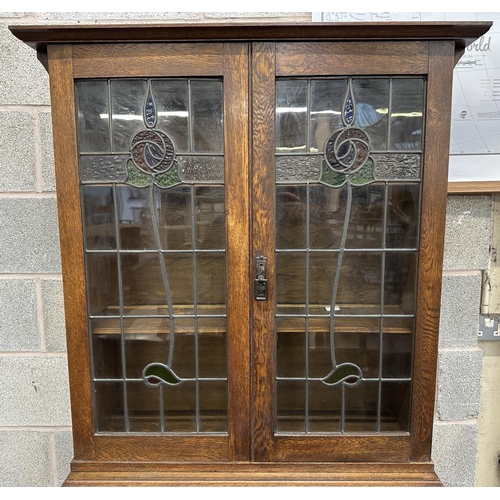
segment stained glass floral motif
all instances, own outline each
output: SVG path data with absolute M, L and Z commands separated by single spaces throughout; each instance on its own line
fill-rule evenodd
M 339 187 L 345 184 L 366 185 L 374 180 L 373 173 L 375 164 L 373 159 L 370 155 L 370 138 L 364 130 L 352 126 L 355 120 L 355 103 L 352 91 L 352 84 L 350 80 L 342 111 L 342 120 L 344 127 L 333 132 L 327 140 L 324 147 L 324 158 L 322 171 L 321 182 L 334 187 Z
M 155 205 L 155 185 L 161 188 L 171 187 L 181 183 L 178 171 L 178 165 L 175 159 L 175 147 L 169 136 L 164 132 L 155 128 L 157 117 L 155 104 L 150 82 L 144 103 L 143 120 L 147 128 L 139 131 L 132 137 L 130 149 L 130 157 L 126 162 L 127 178 L 126 182 L 137 187 L 144 187 L 149 186 L 149 205 L 150 213 L 164 287 L 168 305 L 168 311 L 170 326 L 170 343 L 168 360 L 166 364 L 157 362 L 148 364 L 143 370 L 142 375 L 144 382 L 150 386 L 159 386 L 163 384 L 174 385 L 181 383 L 182 379 L 177 376 L 172 368 L 175 339 L 174 314 L 167 270 L 163 256 L 157 216 Z
M 150 83 L 144 105 L 144 121 L 147 128 L 139 131 L 134 135 L 131 141 L 130 152 L 131 156 L 126 163 L 127 177 L 127 183 L 140 187 L 144 187 L 155 184 L 164 188 L 181 183 L 175 158 L 175 150 L 173 142 L 167 134 L 154 128 L 156 123 L 156 111 Z
M 374 181 L 373 171 L 375 163 L 370 154 L 370 139 L 365 131 L 352 125 L 355 121 L 355 102 L 352 90 L 352 83 L 349 79 L 348 87 L 341 114 L 344 127 L 333 132 L 326 141 L 324 149 L 324 158 L 321 182 L 334 187 L 339 187 L 347 183 L 347 199 L 343 232 L 337 262 L 330 309 L 329 331 L 332 369 L 328 375 L 321 379 L 324 384 L 332 386 L 340 385 L 347 386 L 356 386 L 362 381 L 363 375 L 361 368 L 355 364 L 349 362 L 337 364 L 335 350 L 335 337 L 334 333 L 336 302 L 345 248 L 352 202 L 352 185 L 364 185 Z

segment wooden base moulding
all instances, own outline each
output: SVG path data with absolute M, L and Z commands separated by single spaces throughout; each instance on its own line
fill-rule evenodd
M 113 486 L 129 486 L 133 487 L 156 486 L 196 486 L 232 487 L 239 486 L 259 487 L 266 486 L 297 486 L 364 487 L 371 486 L 380 487 L 389 486 L 410 487 L 425 486 L 436 487 L 442 485 L 434 471 L 433 462 L 385 463 L 294 463 L 280 464 L 240 462 L 236 463 L 202 463 L 198 464 L 166 463 L 143 463 L 139 466 L 131 462 L 109 463 L 75 462 L 72 465 L 72 471 L 62 486 L 92 486 L 96 487 Z

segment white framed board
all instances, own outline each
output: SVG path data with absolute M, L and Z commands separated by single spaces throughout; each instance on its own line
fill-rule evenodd
M 467 48 L 455 67 L 453 84 L 449 174 L 450 185 L 457 183 L 450 191 L 460 192 L 457 186 L 462 185 L 464 191 L 474 192 L 481 182 L 483 193 L 489 184 L 492 191 L 500 191 L 500 12 L 426 12 L 312 12 L 312 22 L 409 21 L 493 21 L 493 26 L 487 33 Z

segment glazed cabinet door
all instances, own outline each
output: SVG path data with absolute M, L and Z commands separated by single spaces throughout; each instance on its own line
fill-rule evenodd
M 433 405 L 422 394 L 433 392 L 439 297 L 439 282 L 432 276 L 442 257 L 442 243 L 428 236 L 429 228 L 443 228 L 442 205 L 430 196 L 429 186 L 446 188 L 446 172 L 436 168 L 436 160 L 446 153 L 448 137 L 441 132 L 450 105 L 435 82 L 440 64 L 452 65 L 452 47 L 445 42 L 340 42 L 298 43 L 255 43 L 252 62 L 253 254 L 258 279 L 258 263 L 265 261 L 268 288 L 266 300 L 254 300 L 254 460 L 283 462 L 394 461 L 429 460 Z
M 344 42 L 306 42 L 83 44 L 48 46 L 48 57 L 53 107 L 54 138 L 74 436 L 75 461 L 236 462 L 402 462 L 430 460 L 435 374 L 446 197 L 435 194 L 446 190 L 450 103 L 454 45 L 452 41 Z
M 248 143 L 248 45 L 215 43 L 211 44 L 166 44 L 51 46 L 49 50 L 57 174 L 64 279 L 72 288 L 66 295 L 67 318 L 75 448 L 75 460 L 117 460 L 212 461 L 249 459 L 250 354 L 248 257 L 249 253 Z

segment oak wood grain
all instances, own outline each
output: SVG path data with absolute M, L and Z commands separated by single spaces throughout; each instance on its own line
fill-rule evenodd
M 195 435 L 152 435 L 146 436 L 128 435 L 96 435 L 95 439 L 96 459 L 102 461 L 110 460 L 127 461 L 138 463 L 144 461 L 171 461 L 175 462 L 204 461 L 213 461 L 228 460 L 227 436 Z
M 355 461 L 386 462 L 384 461 L 404 462 L 409 460 L 410 437 L 406 435 L 378 436 L 345 435 L 339 436 L 311 435 L 305 436 L 275 435 L 276 446 L 275 461 L 317 461 L 328 462 Z
M 257 486 L 441 486 L 431 463 L 379 463 L 353 462 L 329 464 L 319 463 L 308 464 L 300 463 L 259 463 L 218 463 L 209 465 L 201 463 L 192 464 L 188 469 L 185 464 L 168 464 L 149 463 L 142 471 L 134 470 L 132 463 L 82 464 L 75 463 L 65 486 L 88 485 L 111 486 L 115 485 L 144 486 Z
M 254 43 L 252 49 L 252 232 L 252 269 L 256 272 L 256 257 L 263 256 L 267 258 L 268 297 L 266 301 L 253 300 L 253 459 L 259 461 L 270 461 L 274 459 L 273 441 L 274 421 L 274 344 L 275 340 L 274 313 L 274 289 L 275 263 L 274 240 L 275 200 L 274 169 L 275 105 L 275 45 L 271 43 Z
M 468 43 L 485 32 L 492 23 L 408 23 L 288 24 L 278 25 L 118 26 L 70 27 L 12 27 L 12 32 L 37 48 L 43 61 L 47 43 L 53 109 L 54 140 L 67 330 L 75 454 L 67 485 L 358 485 L 439 485 L 430 457 L 435 390 L 442 259 L 446 199 L 452 71 L 456 55 Z M 428 74 L 422 205 L 418 274 L 414 373 L 410 433 L 383 435 L 275 434 L 274 222 L 275 218 L 274 166 L 275 76 Z M 94 435 L 89 340 L 78 169 L 73 78 L 128 77 L 154 77 L 159 76 L 224 76 L 224 106 L 227 257 L 229 435 L 102 435 Z M 269 301 L 257 302 L 252 299 L 256 256 L 268 256 Z M 296 324 L 281 322 L 281 327 L 296 332 Z M 324 331 L 324 327 L 311 321 L 312 331 Z M 456 192 L 466 187 L 455 184 Z M 74 45 L 60 44 L 71 39 Z M 365 330 L 375 330 L 367 323 Z
M 76 119 L 72 73 L 72 47 L 68 45 L 58 45 L 49 47 L 48 59 L 52 105 L 52 115 L 54 155 L 57 190 L 58 214 L 63 282 L 65 315 L 73 431 L 73 442 L 75 458 L 90 458 L 94 457 L 92 392 L 90 366 L 90 354 L 87 313 L 87 301 L 84 263 L 82 221 L 79 182 Z
M 98 44 L 76 45 L 73 48 L 74 55 L 73 74 L 75 78 L 131 77 L 157 77 L 182 76 L 186 77 L 209 76 L 219 76 L 223 73 L 224 61 L 221 43 L 204 44 L 202 49 L 199 44 L 188 43 L 184 44 L 165 43 L 161 44 L 143 44 Z
M 463 48 L 485 33 L 491 27 L 492 22 L 482 21 L 470 22 L 444 21 L 410 22 L 368 22 L 326 23 L 322 22 L 246 23 L 157 24 L 91 25 L 14 25 L 8 27 L 15 36 L 42 52 L 49 43 L 136 42 L 195 41 L 240 41 L 314 40 L 415 40 L 444 39 L 455 40 L 458 48 Z
M 344 75 L 426 74 L 428 65 L 428 42 L 371 42 L 338 42 L 334 44 L 326 42 L 285 42 L 277 45 L 276 58 L 276 75 L 281 77 L 288 76 L 313 76 Z
M 232 460 L 249 460 L 251 432 L 250 425 L 250 351 L 251 347 L 250 334 L 250 286 L 249 271 L 250 233 L 249 158 L 249 89 L 248 44 L 225 44 L 224 49 L 225 58 L 224 75 L 224 140 L 226 193 L 227 289 L 228 367 L 229 381 L 228 393 L 229 455 Z
M 500 181 L 472 181 L 468 182 L 454 181 L 452 182 L 448 182 L 448 194 L 482 194 L 487 193 L 500 192 Z
M 452 41 L 431 42 L 429 49 L 429 72 L 427 86 L 427 106 L 425 130 L 425 144 L 420 235 L 420 247 L 417 280 L 416 315 L 416 332 L 415 336 L 411 425 L 411 460 L 430 460 L 434 411 L 434 395 L 436 380 L 439 323 L 446 208 L 447 198 L 449 141 L 450 135 L 452 74 L 454 65 L 454 45 Z

